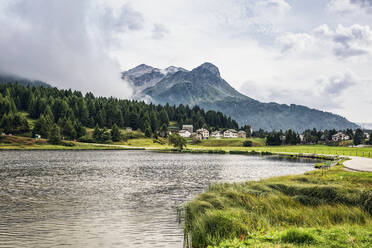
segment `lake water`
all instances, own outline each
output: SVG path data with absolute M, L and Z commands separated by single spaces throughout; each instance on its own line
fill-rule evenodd
M 210 183 L 252 180 L 279 175 L 297 174 L 312 170 L 314 161 L 278 159 L 267 157 L 258 157 L 238 155 L 170 154 L 145 151 L 0 151 L 0 247 L 33 247 L 37 248 L 54 247 L 182 247 L 183 243 L 182 227 L 177 222 L 176 208 L 180 205 L 205 189 Z

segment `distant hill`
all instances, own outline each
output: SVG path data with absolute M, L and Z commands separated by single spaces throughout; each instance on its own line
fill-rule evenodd
M 15 76 L 6 75 L 4 74 L 0 74 L 0 84 L 15 83 L 17 83 L 21 85 L 29 85 L 36 86 L 53 87 L 49 84 L 38 80 L 31 80 Z
M 223 112 L 239 122 L 240 125 L 251 124 L 255 130 L 261 128 L 267 130 L 291 129 L 302 132 L 307 129 L 315 128 L 320 129 L 343 129 L 350 128 L 354 129 L 359 126 L 349 121 L 345 118 L 341 116 L 327 112 L 325 112 L 299 105 L 290 105 L 274 103 L 263 103 L 240 93 L 228 84 L 221 76 L 218 68 L 214 65 L 210 63 L 205 63 L 200 66 L 190 71 L 177 67 L 169 67 L 164 70 L 145 65 L 141 65 L 122 74 L 124 79 L 130 82 L 136 93 L 134 98 L 144 100 L 159 104 L 173 104 L 198 105 L 205 109 L 211 109 Z M 169 68 L 176 68 L 170 71 Z

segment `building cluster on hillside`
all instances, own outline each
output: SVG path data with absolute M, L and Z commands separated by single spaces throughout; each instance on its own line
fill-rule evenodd
M 203 128 L 199 129 L 194 132 L 193 127 L 193 125 L 183 125 L 181 130 L 178 131 L 174 130 L 170 133 L 177 133 L 182 137 L 186 138 L 190 138 L 203 139 L 207 139 L 211 137 L 218 139 L 223 138 L 246 138 L 247 136 L 246 132 L 241 130 L 242 131 L 237 131 L 234 129 L 229 129 L 223 132 L 221 131 L 213 131 L 211 134 L 207 129 Z
M 336 142 L 345 140 L 349 140 L 350 138 L 350 136 L 342 132 L 339 132 L 333 135 L 332 136 L 332 141 Z

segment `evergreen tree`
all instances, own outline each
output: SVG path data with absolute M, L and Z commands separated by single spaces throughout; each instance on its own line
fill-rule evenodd
M 48 138 L 50 132 L 52 127 L 53 127 L 53 120 L 49 119 L 49 117 L 46 117 L 42 114 L 35 124 L 34 128 L 33 129 L 33 133 L 41 135 L 42 138 Z
M 74 139 L 78 137 L 77 136 L 76 131 L 72 122 L 70 119 L 67 119 L 64 123 L 62 130 L 62 134 L 70 139 Z
M 272 131 L 274 132 L 269 133 L 266 139 L 266 145 L 271 146 L 280 146 L 282 144 L 281 137 L 280 133 L 278 132 Z
M 82 137 L 86 135 L 86 129 L 82 124 L 82 123 L 78 121 L 77 123 L 76 121 L 74 126 L 76 133 L 76 137 L 78 138 Z
M 148 128 L 146 128 L 145 132 L 145 136 L 149 138 L 152 136 L 152 130 L 149 126 Z
M 57 124 L 54 124 L 50 132 L 48 142 L 52 144 L 60 144 L 61 142 L 61 137 L 60 130 Z
M 160 136 L 165 137 L 167 136 L 168 130 L 168 126 L 164 123 L 163 123 L 160 129 Z
M 159 122 L 155 112 L 154 110 L 151 114 L 150 119 L 150 123 L 152 131 L 152 132 L 156 132 L 158 130 Z
M 355 146 L 356 144 L 356 146 L 362 144 L 364 140 L 364 134 L 362 130 L 360 129 L 356 129 L 355 134 L 353 138 L 353 142 Z
M 160 120 L 161 124 L 165 124 L 168 125 L 169 123 L 169 118 L 167 112 L 166 113 L 165 109 L 162 109 L 160 113 Z
M 121 133 L 117 125 L 115 124 L 114 124 L 111 131 L 111 135 L 112 141 L 117 142 L 121 140 Z
M 368 141 L 367 144 L 372 145 L 372 133 L 370 133 L 370 136 Z

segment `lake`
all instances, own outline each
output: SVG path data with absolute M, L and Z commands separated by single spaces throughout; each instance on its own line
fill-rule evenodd
M 314 161 L 255 156 L 161 153 L 146 151 L 0 151 L 0 247 L 115 247 L 183 247 L 183 235 L 182 226 L 178 224 L 176 210 L 178 206 L 204 190 L 209 184 L 217 182 L 236 182 L 290 174 L 299 174 L 313 169 Z

